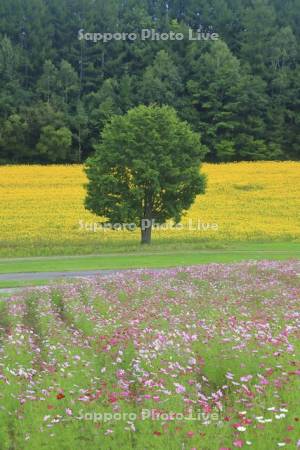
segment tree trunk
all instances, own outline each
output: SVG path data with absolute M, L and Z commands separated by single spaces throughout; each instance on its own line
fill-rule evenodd
M 146 244 L 150 244 L 151 243 L 152 225 L 152 223 L 150 226 L 144 229 L 142 227 L 141 232 L 141 243 L 142 245 Z
M 141 222 L 141 243 L 142 245 L 147 244 L 149 245 L 151 243 L 152 225 L 153 227 L 152 214 L 153 199 L 151 193 L 147 192 L 144 199 L 144 216 Z

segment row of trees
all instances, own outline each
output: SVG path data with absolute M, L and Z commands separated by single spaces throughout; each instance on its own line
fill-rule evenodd
M 65 0 L 1 0 L 0 11 L 0 163 L 34 162 L 45 163 L 83 161 L 92 152 L 104 125 L 111 116 L 124 114 L 131 108 L 140 104 L 169 105 L 176 109 L 181 118 L 188 121 L 195 132 L 199 132 L 207 149 L 207 160 L 214 161 L 273 159 L 300 159 L 300 0 Z M 78 39 L 78 30 L 83 28 L 87 32 L 138 32 L 144 28 L 154 28 L 159 31 L 173 31 L 187 33 L 189 27 L 196 29 L 201 25 L 205 31 L 210 27 L 221 36 L 220 40 L 195 42 L 185 39 L 181 41 L 116 41 L 95 43 Z

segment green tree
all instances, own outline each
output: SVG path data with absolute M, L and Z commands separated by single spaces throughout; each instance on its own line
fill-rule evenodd
M 5 120 L 0 129 L 0 163 L 5 163 L 6 159 L 7 160 L 14 163 L 19 162 L 23 162 L 27 160 L 30 153 L 27 145 L 28 124 L 19 114 L 14 114 L 10 116 Z
M 44 157 L 46 161 L 53 163 L 64 162 L 68 159 L 72 143 L 72 133 L 68 128 L 64 127 L 57 129 L 55 129 L 52 125 L 48 125 L 42 129 L 42 131 L 39 142 L 37 145 L 37 149 L 41 157 Z
M 17 105 L 24 103 L 26 97 L 26 93 L 22 88 L 20 82 L 20 76 L 19 72 L 22 59 L 20 49 L 18 46 L 13 45 L 10 39 L 6 35 L 2 40 L 0 36 L 0 117 L 4 117 L 6 119 L 11 115 L 17 112 Z
M 236 90 L 239 85 L 241 77 L 241 68 L 238 59 L 234 57 L 225 42 L 217 41 L 209 45 L 206 52 L 203 52 L 197 60 L 192 62 L 192 67 L 194 72 L 193 79 L 188 81 L 187 86 L 191 97 L 191 101 L 198 113 L 198 128 L 203 136 L 203 142 L 210 149 L 209 158 L 213 161 L 220 161 L 227 160 L 230 153 L 233 157 L 233 148 L 230 143 L 234 138 L 236 123 L 231 110 L 239 95 Z M 225 150 L 226 155 L 223 160 L 222 156 Z
M 183 90 L 182 82 L 176 66 L 169 55 L 165 50 L 161 50 L 156 56 L 153 65 L 147 67 L 143 77 L 140 92 L 142 102 L 148 105 L 154 103 L 161 105 L 165 104 L 175 106 L 176 100 L 178 96 Z
M 42 162 L 48 162 L 45 158 L 45 154 L 39 156 L 39 151 L 37 145 L 40 139 L 42 133 L 42 129 L 50 125 L 56 130 L 63 127 L 68 127 L 68 118 L 64 112 L 55 110 L 51 104 L 46 102 L 38 102 L 27 108 L 22 109 L 22 115 L 26 120 L 28 124 L 28 132 L 27 145 L 31 150 L 32 157 L 31 162 L 39 163 Z
M 285 153 L 288 158 L 300 160 L 300 132 L 299 134 L 300 127 L 300 66 L 298 66 L 295 71 L 291 74 L 290 84 L 289 89 L 285 90 L 285 94 L 286 100 L 284 132 L 283 137 L 283 142 L 285 150 Z
M 50 101 L 56 91 L 58 79 L 58 72 L 55 66 L 50 60 L 46 60 L 43 66 L 43 73 L 37 84 L 37 90 L 44 100 L 50 103 Z
M 56 129 L 68 127 L 73 133 L 73 146 L 69 161 L 84 159 L 91 153 L 94 144 L 99 138 L 99 131 L 113 114 L 123 114 L 138 104 L 166 104 L 176 108 L 180 117 L 190 123 L 194 130 L 200 132 L 203 142 L 210 150 L 207 159 L 211 161 L 223 161 L 262 158 L 299 159 L 299 124 L 300 0 L 77 0 L 0 0 L 0 128 L 2 136 L 9 136 L 3 128 L 11 125 L 5 122 L 12 116 L 18 115 L 22 123 L 28 123 L 28 133 L 19 132 L 14 137 L 18 155 L 28 162 L 46 162 L 45 155 L 39 157 L 37 146 L 43 127 L 50 125 Z M 126 41 L 94 42 L 76 39 L 81 28 L 87 32 L 137 32 L 144 28 L 152 28 L 159 32 L 173 31 L 187 36 L 189 27 L 196 29 L 201 26 L 203 32 L 214 31 L 222 38 L 217 42 L 208 41 L 192 42 L 186 38 L 180 41 Z M 2 139 L 0 158 L 5 162 L 15 161 L 12 151 L 7 153 Z
M 268 157 L 268 145 L 266 141 L 266 119 L 268 104 L 268 98 L 266 92 L 266 84 L 260 77 L 256 77 L 248 74 L 243 74 L 240 79 L 238 84 L 232 88 L 232 93 L 234 100 L 229 106 L 229 110 L 234 124 L 235 124 L 232 135 L 235 145 L 236 152 L 235 156 L 235 160 L 243 160 L 272 159 Z
M 6 82 L 14 80 L 17 77 L 16 72 L 20 64 L 20 58 L 19 49 L 14 48 L 9 38 L 6 35 L 0 42 L 0 77 Z
M 78 76 L 71 64 L 68 61 L 62 60 L 59 69 L 57 76 L 58 83 L 58 87 L 62 95 L 64 103 L 69 103 L 71 99 L 70 97 L 78 95 L 79 91 L 79 87 Z
M 200 172 L 200 164 L 204 154 L 204 150 L 200 143 L 199 135 L 193 132 L 188 124 L 179 119 L 174 109 L 167 106 L 161 107 L 153 106 L 147 107 L 143 105 L 132 109 L 125 116 L 114 116 L 103 130 L 101 143 L 97 146 L 95 155 L 87 160 L 86 171 L 89 181 L 87 188 L 86 207 L 97 215 L 102 216 L 113 223 L 133 223 L 141 228 L 142 243 L 151 243 L 151 233 L 153 221 L 158 224 L 162 224 L 169 220 L 174 220 L 177 224 L 185 211 L 189 209 L 198 194 L 205 193 L 205 178 Z
M 236 157 L 236 152 L 235 143 L 233 140 L 229 140 L 223 139 L 216 145 L 217 157 L 219 161 L 227 162 L 230 161 L 234 160 Z
M 74 148 L 73 150 L 74 154 L 74 160 L 78 162 L 82 162 L 84 156 L 85 160 L 86 153 L 86 149 L 88 145 L 89 130 L 88 123 L 88 117 L 86 112 L 84 106 L 81 101 L 79 101 L 76 108 L 76 112 L 77 112 L 76 116 L 71 115 L 70 120 L 70 125 L 73 136 Z
M 272 43 L 278 29 L 276 25 L 276 16 L 274 8 L 269 0 L 253 0 L 245 10 L 243 21 L 244 30 L 241 39 L 241 56 L 247 60 L 250 64 L 252 69 L 252 73 L 263 76 L 269 76 L 266 67 L 274 50 L 272 48 Z
M 118 87 L 118 83 L 112 79 L 106 79 L 99 91 L 91 93 L 85 97 L 85 109 L 88 116 L 89 123 L 88 123 L 91 145 L 97 144 L 99 137 L 99 131 L 101 132 L 105 124 L 113 115 L 122 113 L 122 112 L 119 106 Z

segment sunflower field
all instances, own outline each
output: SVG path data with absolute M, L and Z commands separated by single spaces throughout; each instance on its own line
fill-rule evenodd
M 182 220 L 182 224 L 174 228 L 170 225 L 154 230 L 153 238 L 159 242 L 261 241 L 283 241 L 300 240 L 300 162 L 243 162 L 226 164 L 204 164 L 202 171 L 207 174 L 208 183 L 205 195 L 199 196 L 195 203 Z M 139 230 L 134 231 L 105 229 L 99 225 L 102 219 L 91 214 L 84 207 L 86 177 L 82 165 L 57 165 L 49 166 L 0 166 L 0 255 L 28 255 L 31 249 L 41 248 L 45 254 L 55 254 L 65 247 L 83 253 L 94 250 L 96 244 L 105 246 L 139 240 Z

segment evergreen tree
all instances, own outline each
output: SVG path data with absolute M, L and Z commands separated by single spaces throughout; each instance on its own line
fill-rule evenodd
M 51 125 L 55 130 L 66 127 L 72 134 L 70 161 L 84 160 L 93 150 L 93 146 L 105 124 L 113 115 L 126 113 L 130 108 L 142 104 L 167 104 L 176 108 L 180 117 L 189 122 L 195 131 L 200 133 L 209 151 L 207 159 L 213 161 L 223 161 L 260 158 L 271 159 L 299 158 L 299 117 L 300 7 L 299 0 L 145 0 L 0 0 L 0 131 L 1 135 L 0 158 L 1 162 L 46 162 L 47 152 L 40 158 L 37 147 L 43 128 Z M 177 32 L 186 35 L 182 41 L 145 41 L 113 40 L 107 43 L 78 40 L 78 31 L 101 33 L 139 33 L 144 28 L 152 28 L 157 32 Z M 204 41 L 190 42 L 187 38 L 189 27 L 217 33 L 222 37 L 218 42 Z M 13 140 L 9 130 L 15 128 L 21 130 Z
M 68 128 L 64 127 L 56 129 L 51 125 L 47 126 L 42 128 L 41 136 L 36 148 L 41 158 L 52 163 L 65 162 L 70 159 L 70 152 L 72 140 L 72 136 L 71 132 Z
M 156 56 L 152 66 L 147 67 L 142 80 L 140 92 L 140 102 L 147 105 L 154 103 L 161 105 L 166 104 L 173 106 L 175 106 L 177 97 L 182 93 L 183 88 L 179 73 L 173 61 L 166 51 L 161 50 Z

